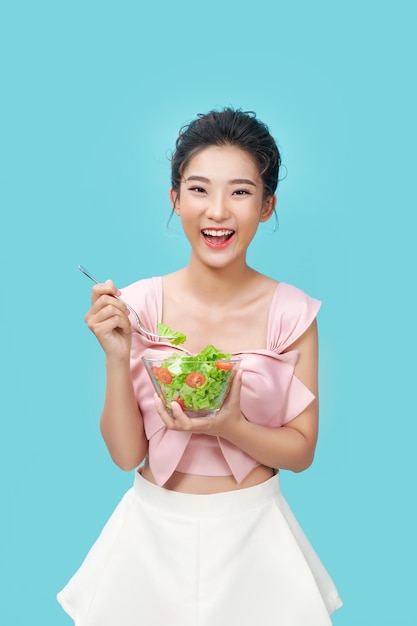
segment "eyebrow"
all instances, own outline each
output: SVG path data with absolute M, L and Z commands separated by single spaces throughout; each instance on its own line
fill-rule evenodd
M 247 184 L 256 187 L 256 185 L 252 180 L 248 179 L 242 179 L 235 179 L 228 181 L 228 184 Z M 194 176 L 190 176 L 184 181 L 187 183 L 190 181 L 198 181 L 208 183 L 210 183 L 210 181 L 207 177 L 192 175 Z

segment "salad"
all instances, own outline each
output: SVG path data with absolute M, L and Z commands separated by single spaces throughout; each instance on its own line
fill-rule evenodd
M 208 345 L 196 356 L 191 356 L 181 353 L 175 353 L 169 356 L 158 365 L 152 365 L 152 373 L 160 389 L 166 404 L 169 408 L 172 401 L 178 402 L 183 410 L 200 411 L 211 411 L 219 409 L 231 383 L 234 364 L 231 360 L 231 354 L 223 353 L 212 345 Z

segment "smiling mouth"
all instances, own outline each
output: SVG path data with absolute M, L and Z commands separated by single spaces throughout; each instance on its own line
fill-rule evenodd
M 222 245 L 229 241 L 233 236 L 235 232 L 234 230 L 226 229 L 203 229 L 201 232 L 205 240 L 212 245 Z

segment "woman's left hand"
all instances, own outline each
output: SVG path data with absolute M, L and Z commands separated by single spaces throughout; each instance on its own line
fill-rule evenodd
M 229 394 L 221 410 L 214 417 L 207 417 L 191 418 L 186 415 L 177 402 L 171 402 L 172 416 L 168 413 L 162 400 L 155 393 L 155 404 L 157 412 L 168 429 L 199 434 L 206 434 L 228 438 L 228 434 L 232 431 L 237 423 L 245 419 L 240 410 L 240 394 L 242 382 L 242 371 L 238 370 L 235 374 Z

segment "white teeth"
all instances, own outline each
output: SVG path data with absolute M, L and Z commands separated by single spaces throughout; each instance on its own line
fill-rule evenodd
M 203 229 L 203 231 L 202 231 L 205 235 L 212 236 L 223 236 L 232 235 L 234 231 L 232 230 L 225 230 L 227 229 L 221 230 L 217 230 Z

